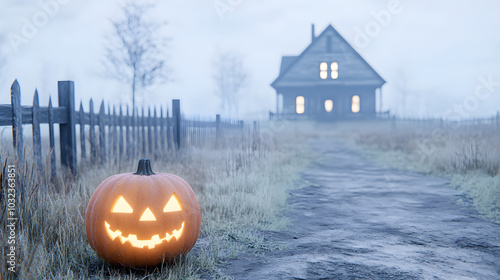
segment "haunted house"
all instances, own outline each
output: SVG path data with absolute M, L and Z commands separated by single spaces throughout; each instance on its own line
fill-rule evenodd
M 384 79 L 367 63 L 345 39 L 330 25 L 318 36 L 315 36 L 314 25 L 312 25 L 312 39 L 310 44 L 299 56 L 282 56 L 280 72 L 278 78 L 270 85 L 276 90 L 277 102 L 276 112 L 284 118 L 297 119 L 335 120 L 335 119 L 376 118 L 376 100 L 378 95 L 380 107 L 381 88 L 385 83 Z

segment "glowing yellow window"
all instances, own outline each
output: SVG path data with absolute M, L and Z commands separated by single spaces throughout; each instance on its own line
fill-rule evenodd
M 326 113 L 327 112 L 331 112 L 333 109 L 333 101 L 331 100 L 325 100 L 324 104 L 325 108 Z
M 360 97 L 358 95 L 354 95 L 352 98 L 352 102 L 351 109 L 353 113 L 358 113 L 360 110 Z
M 299 114 L 303 114 L 305 110 L 305 101 L 303 96 L 297 96 L 296 99 L 296 113 Z
M 339 74 L 338 71 L 338 64 L 337 62 L 333 62 L 332 64 L 331 62 L 331 78 L 333 79 L 337 79 Z
M 327 79 L 328 75 L 328 64 L 326 62 L 322 62 L 320 65 L 320 75 L 321 79 Z

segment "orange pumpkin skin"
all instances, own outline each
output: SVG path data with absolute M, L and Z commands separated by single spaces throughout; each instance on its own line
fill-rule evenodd
M 200 228 L 200 208 L 195 193 L 186 181 L 175 175 L 163 173 L 152 173 L 148 160 L 140 160 L 138 173 L 129 173 L 119 174 L 109 177 L 100 184 L 90 199 L 86 213 L 86 231 L 88 241 L 98 256 L 112 263 L 138 268 L 155 266 L 161 264 L 163 260 L 170 262 L 175 258 L 188 252 L 193 247 L 197 240 Z M 115 212 L 124 200 L 129 207 L 122 208 L 127 212 Z M 179 205 L 173 208 L 172 212 L 165 212 L 169 203 L 177 204 L 176 200 Z M 150 172 L 144 172 L 144 168 L 149 169 Z M 119 203 L 120 197 L 124 199 Z M 141 164 L 143 169 L 141 174 Z M 169 201 L 175 197 L 174 201 Z

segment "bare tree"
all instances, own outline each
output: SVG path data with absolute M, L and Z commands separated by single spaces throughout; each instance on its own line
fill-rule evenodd
M 223 113 L 224 113 L 231 117 L 238 117 L 240 92 L 244 86 L 247 78 L 247 72 L 240 55 L 227 51 L 225 52 L 221 52 L 215 57 L 214 64 L 215 71 L 214 78 L 216 85 L 216 93 L 221 99 L 221 105 Z
M 169 80 L 170 69 L 167 67 L 165 50 L 168 38 L 162 36 L 159 33 L 166 23 L 160 23 L 150 20 L 147 16 L 147 12 L 155 6 L 147 4 L 138 4 L 130 2 L 122 6 L 120 19 L 112 20 L 113 32 L 107 41 L 105 65 L 117 79 L 128 84 L 130 87 L 132 95 L 132 104 L 134 109 L 136 104 L 136 94 L 146 88 Z

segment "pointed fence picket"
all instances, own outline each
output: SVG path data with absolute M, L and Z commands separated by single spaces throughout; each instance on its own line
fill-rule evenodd
M 42 164 L 42 155 L 41 142 L 40 119 L 40 110 L 38 92 L 39 91 L 35 90 L 34 99 L 33 97 L 32 118 L 33 119 L 32 124 L 33 144 L 34 160 L 35 164 L 38 171 L 41 172 L 43 167 Z
M 51 176 L 52 178 L 56 177 L 57 172 L 56 163 L 55 143 L 54 132 L 54 122 L 55 124 L 54 110 L 52 104 L 51 97 L 49 97 L 48 115 L 49 135 L 50 160 L 51 168 Z

